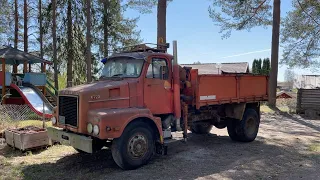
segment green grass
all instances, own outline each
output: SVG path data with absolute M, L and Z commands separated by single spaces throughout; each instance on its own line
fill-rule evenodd
M 49 164 L 54 163 L 61 158 L 73 154 L 77 152 L 72 148 L 73 147 L 60 145 L 56 145 L 46 148 L 48 149 L 43 149 L 25 152 L 25 153 L 6 147 L 5 149 L 0 150 L 0 180 L 11 179 L 15 180 L 26 179 L 35 179 L 34 175 L 37 177 L 41 176 L 48 180 L 48 176 L 52 178 L 57 176 L 57 173 L 61 173 L 58 175 L 62 176 L 68 173 L 67 171 L 60 172 L 56 172 L 52 169 L 48 169 L 46 168 Z
M 43 126 L 43 122 L 40 120 L 24 120 L 22 121 L 0 121 L 0 132 L 4 131 L 5 129 L 12 128 L 20 128 L 28 126 L 32 126 L 41 127 Z M 52 125 L 51 121 L 47 121 L 46 123 L 45 121 L 45 127 L 51 127 Z
M 274 113 L 274 110 L 269 107 L 270 106 L 265 105 L 261 105 L 260 107 L 260 111 L 266 113 Z
M 315 143 L 317 144 L 313 144 L 309 146 L 308 150 L 314 152 L 320 152 L 320 143 Z
M 19 121 L 18 123 L 18 127 L 32 126 L 41 127 L 42 127 L 43 123 L 43 121 L 39 120 L 27 120 L 23 121 Z M 52 125 L 51 121 L 47 121 L 46 123 L 45 121 L 45 127 L 51 127 Z

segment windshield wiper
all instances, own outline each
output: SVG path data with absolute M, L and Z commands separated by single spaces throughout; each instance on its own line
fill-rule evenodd
M 116 74 L 114 75 L 110 76 L 112 77 L 116 77 L 124 75 L 122 74 Z

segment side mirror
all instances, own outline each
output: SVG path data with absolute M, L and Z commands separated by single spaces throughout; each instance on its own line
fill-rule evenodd
M 168 66 L 160 66 L 161 79 L 166 80 L 168 79 L 169 71 Z

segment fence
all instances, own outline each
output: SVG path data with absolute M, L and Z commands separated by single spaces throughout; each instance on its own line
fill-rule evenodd
M 12 126 L 16 126 L 20 121 L 31 120 L 43 120 L 43 117 L 38 115 L 33 111 L 31 109 L 28 105 L 23 105 L 7 104 L 3 104 L 5 105 L 0 105 L 0 132 L 7 128 Z M 46 121 L 49 119 L 45 119 Z
M 320 113 L 320 89 L 300 89 L 298 90 L 297 103 L 297 113 L 302 114 L 312 111 L 318 114 Z

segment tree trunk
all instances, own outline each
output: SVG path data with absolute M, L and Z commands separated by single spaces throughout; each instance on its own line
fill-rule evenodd
M 42 20 L 42 4 L 41 0 L 39 0 L 38 4 L 39 18 L 39 36 L 40 52 L 40 57 L 43 58 L 43 35 Z M 42 62 L 41 64 L 41 68 L 42 70 L 44 66 Z
M 27 0 L 24 0 L 24 52 L 28 52 L 28 7 Z
M 92 81 L 91 63 L 91 0 L 86 0 L 87 8 L 86 6 L 87 16 L 87 23 L 86 21 L 87 31 L 86 37 L 87 45 L 87 51 L 86 55 L 87 63 L 87 81 L 88 83 Z
M 38 4 L 39 12 L 39 34 L 40 50 L 40 57 L 43 58 L 43 34 L 42 19 L 42 4 L 41 0 L 39 0 Z
M 53 55 L 54 71 L 54 84 L 56 89 L 58 90 L 59 88 L 58 82 L 58 78 L 57 61 L 57 51 L 56 42 L 57 44 L 56 29 L 56 0 L 52 0 L 52 4 L 53 14 L 52 12 L 53 18 L 53 25 L 52 29 L 53 45 Z
M 14 14 L 15 20 L 14 35 L 14 48 L 16 48 L 17 50 L 18 46 L 18 32 L 19 28 L 18 19 L 19 16 L 18 11 L 18 0 L 15 0 L 14 3 L 14 8 L 15 6 L 14 12 L 15 10 Z
M 73 55 L 72 34 L 72 1 L 70 0 L 68 0 L 67 15 L 67 31 L 68 45 L 67 50 L 68 54 L 67 67 L 67 87 L 71 87 L 72 85 L 72 71 Z
M 167 0 L 158 0 L 158 4 L 157 19 L 157 43 L 160 44 L 166 44 L 166 14 L 167 4 Z M 159 48 L 164 49 L 167 49 L 162 46 L 157 47 Z
M 103 19 L 104 31 L 104 42 L 103 46 L 104 50 L 103 49 L 104 55 L 104 57 L 108 57 L 108 40 L 109 36 L 108 29 L 109 26 L 108 21 L 109 23 L 108 18 L 109 18 L 108 16 L 109 0 L 105 0 L 103 1 L 104 7 Z
M 279 44 L 280 24 L 280 10 L 281 0 L 274 0 L 273 11 L 273 19 L 272 36 L 272 40 L 271 59 L 271 67 L 269 83 L 269 104 L 272 108 L 276 106 L 276 90 L 277 84 L 278 66 L 279 48 Z

